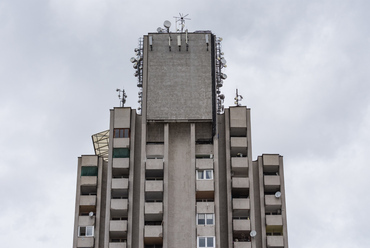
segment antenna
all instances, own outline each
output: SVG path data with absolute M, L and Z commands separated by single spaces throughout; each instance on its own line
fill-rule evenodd
M 255 237 L 257 234 L 258 233 L 254 230 L 253 229 L 250 233 L 251 238 L 252 237 Z
M 90 213 L 89 211 L 89 216 L 92 217 L 93 217 L 94 213 L 91 211 Z
M 183 13 L 179 13 L 179 17 L 175 17 L 174 15 L 174 17 L 176 20 L 176 25 L 179 21 L 181 28 L 181 32 L 183 32 L 185 25 L 185 20 L 191 20 L 190 18 L 186 18 L 189 14 L 184 15 Z M 178 28 L 177 31 L 180 31 Z
M 281 192 L 279 191 L 278 190 L 275 194 L 276 199 L 277 198 L 280 198 L 281 196 Z
M 119 92 L 118 97 L 120 101 L 120 107 L 124 107 L 124 105 L 126 101 L 127 96 L 124 89 L 120 90 L 121 89 L 116 89 L 117 92 Z M 122 97 L 121 95 L 122 92 Z
M 169 34 L 169 29 L 171 26 L 171 22 L 167 20 L 165 20 L 163 24 Z
M 244 99 L 243 98 L 242 96 L 238 94 L 238 89 L 236 89 L 236 97 L 234 98 L 235 102 L 233 103 L 237 105 L 235 106 L 240 106 L 240 103 L 239 102 Z

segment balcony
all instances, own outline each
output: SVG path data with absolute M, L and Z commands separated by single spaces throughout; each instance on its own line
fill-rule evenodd
M 248 158 L 246 157 L 232 157 L 231 160 L 231 169 L 235 176 L 248 176 Z
M 283 248 L 284 246 L 284 241 L 283 236 L 267 236 L 267 247 L 270 248 Z
M 113 147 L 116 148 L 129 148 L 130 146 L 130 139 L 128 138 L 114 138 L 113 141 Z
M 276 198 L 275 195 L 265 195 L 265 201 L 266 211 L 275 211 L 279 209 L 281 209 L 282 203 L 281 198 Z
M 77 247 L 80 248 L 90 248 L 94 247 L 94 237 L 78 237 L 77 242 Z
M 265 191 L 271 192 L 275 192 L 280 190 L 280 176 L 276 175 L 267 175 L 269 176 L 264 176 L 264 185 Z
M 164 152 L 164 145 L 162 144 L 150 144 L 146 145 L 146 153 L 148 158 L 163 158 Z
M 213 154 L 213 145 L 211 144 L 200 144 L 195 146 L 195 154 L 198 155 L 209 154 L 209 155 Z
M 214 202 L 197 202 L 196 207 L 197 205 L 196 212 L 199 213 L 213 213 L 215 212 L 214 207 Z
M 78 219 L 78 225 L 81 226 L 94 226 L 95 222 L 95 216 L 89 217 L 91 216 L 79 216 Z
M 163 242 L 163 235 L 162 226 L 160 225 L 145 225 L 144 230 L 144 241 L 145 245 L 149 245 L 162 244 Z
M 84 155 L 82 156 L 81 157 L 81 166 L 97 166 L 98 164 L 98 156 L 94 155 Z
M 145 191 L 148 192 L 163 192 L 163 180 L 146 180 L 145 183 Z
M 251 247 L 251 242 L 243 241 L 242 242 L 238 241 L 239 242 L 234 242 L 234 248 L 251 248 L 252 246 Z
M 232 107 L 229 109 L 230 113 L 230 128 L 233 129 L 238 128 L 242 128 L 246 129 L 247 127 L 247 109 L 244 107 Z
M 147 159 L 146 162 L 146 170 L 163 170 L 163 159 Z
M 145 198 L 148 202 L 150 200 L 159 201 L 163 200 L 163 180 L 146 180 L 145 183 Z
M 112 181 L 112 190 L 127 190 L 128 188 L 128 179 L 126 178 L 113 178 Z
M 233 177 L 232 180 L 232 188 L 235 189 L 244 189 L 249 188 L 249 178 L 245 177 Z
M 234 219 L 233 222 L 233 231 L 236 232 L 241 232 L 250 231 L 251 229 L 250 224 L 250 220 L 244 219 Z
M 81 187 L 96 187 L 97 185 L 97 176 L 83 176 L 81 177 L 81 181 L 80 183 Z
M 108 248 L 125 248 L 127 247 L 126 242 L 110 242 Z
M 200 170 L 209 169 L 213 169 L 213 159 L 209 158 L 203 158 L 201 159 L 196 159 L 196 169 L 202 169 Z
M 128 210 L 128 200 L 126 199 L 111 199 L 111 216 L 114 217 L 120 217 L 127 216 Z
M 113 158 L 113 163 L 112 165 L 113 169 L 128 169 L 129 167 L 129 158 Z
M 233 198 L 232 202 L 233 212 L 233 216 L 236 217 L 242 217 L 249 216 L 250 206 L 250 199 L 248 198 Z
M 197 225 L 197 236 L 215 236 L 215 226 L 213 225 Z
M 127 235 L 127 220 L 110 220 L 110 228 L 109 230 L 111 239 L 112 238 L 125 238 Z
M 250 208 L 250 200 L 248 197 L 247 199 L 243 198 L 234 198 L 233 201 L 233 210 L 249 210 Z
M 280 159 L 278 154 L 265 154 L 261 157 L 263 157 L 263 168 L 264 172 L 278 172 L 279 170 Z
M 214 191 L 214 181 L 212 180 L 196 180 L 196 191 Z
M 78 205 L 83 206 L 95 206 L 96 204 L 96 195 L 84 195 L 80 196 L 80 204 Z
M 266 215 L 266 226 L 271 226 L 273 227 L 277 226 L 281 226 L 283 225 L 282 216 L 280 215 Z
M 145 210 L 145 221 L 161 221 L 163 218 L 163 204 L 160 202 L 152 202 L 148 203 L 149 202 L 145 203 L 144 212 Z
M 231 140 L 231 145 L 230 143 L 231 148 L 244 148 L 248 146 L 247 137 L 231 137 L 230 142 Z

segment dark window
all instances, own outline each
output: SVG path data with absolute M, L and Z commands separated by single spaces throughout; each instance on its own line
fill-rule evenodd
M 126 128 L 118 128 L 114 129 L 114 138 L 130 138 L 130 129 Z
M 82 166 L 81 169 L 81 176 L 97 176 L 98 174 L 98 167 L 96 166 Z
M 129 158 L 130 156 L 130 152 L 129 148 L 114 148 L 113 151 L 113 158 Z

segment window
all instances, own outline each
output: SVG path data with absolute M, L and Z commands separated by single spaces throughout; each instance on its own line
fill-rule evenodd
M 79 230 L 78 236 L 83 236 L 90 237 L 94 236 L 94 226 L 81 226 L 80 225 Z
M 198 237 L 197 242 L 197 247 L 200 248 L 205 247 L 209 247 L 214 248 L 215 246 L 214 237 Z
M 113 158 L 129 158 L 130 156 L 130 150 L 127 148 L 114 148 L 113 151 Z
M 214 214 L 203 214 L 199 213 L 198 215 L 197 213 L 197 225 L 214 225 Z
M 98 167 L 96 166 L 82 166 L 81 169 L 81 176 L 97 176 L 98 174 Z
M 197 173 L 197 179 L 200 180 L 209 180 L 213 179 L 213 170 L 197 170 L 196 175 Z
M 126 128 L 115 128 L 114 131 L 114 138 L 129 138 L 130 136 L 130 129 Z

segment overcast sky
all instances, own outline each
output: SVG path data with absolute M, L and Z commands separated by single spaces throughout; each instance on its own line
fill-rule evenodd
M 370 151 L 370 46 L 370 0 L 319 0 L 295 1 L 281 0 L 254 1 L 242 0 L 226 1 L 204 0 L 173 1 L 67 0 L 0 0 L 0 175 L 0 241 L 2 247 L 72 248 L 77 161 L 80 154 L 93 154 L 91 135 L 109 128 L 109 109 L 119 105 L 116 88 L 124 88 L 128 95 L 126 107 L 138 108 L 136 80 L 130 59 L 141 35 L 154 31 L 166 20 L 173 22 L 180 11 L 192 19 L 185 24 L 189 31 L 210 30 L 223 39 L 222 47 L 229 66 L 224 71 L 228 76 L 222 89 L 226 97 L 226 106 L 232 105 L 236 87 L 244 98 L 242 103 L 251 108 L 253 160 L 262 153 L 278 153 L 284 156 L 289 242 L 291 248 L 348 248 L 369 247 L 370 237 L 368 233 L 370 201 L 370 163 L 366 151 Z

